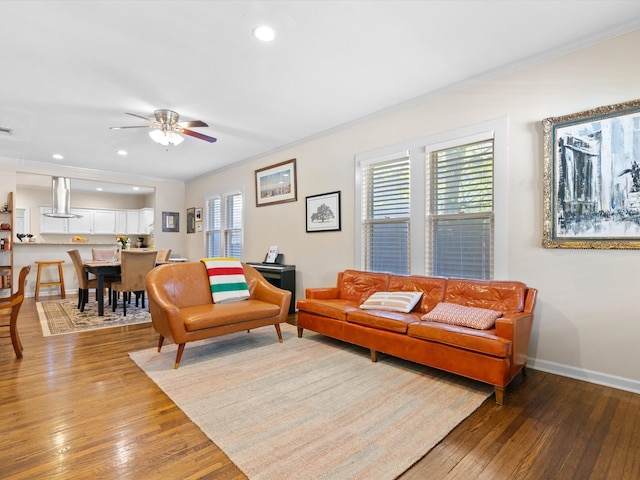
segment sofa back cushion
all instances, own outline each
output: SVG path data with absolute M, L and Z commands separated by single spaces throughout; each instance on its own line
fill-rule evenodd
M 346 270 L 340 273 L 338 280 L 339 294 L 340 299 L 354 302 L 359 305 L 363 303 L 374 293 L 378 291 L 386 291 L 389 280 L 390 274 L 350 270 Z
M 151 270 L 147 276 L 146 280 L 149 297 L 157 296 L 175 305 L 179 308 L 200 305 L 212 304 L 212 297 L 205 265 L 201 262 L 183 262 L 162 265 Z
M 435 307 L 439 302 L 443 301 L 444 297 L 447 280 L 441 277 L 409 276 L 391 275 L 389 282 L 389 291 L 409 291 L 422 292 L 422 296 L 414 311 L 422 313 L 426 313 Z
M 445 293 L 445 302 L 500 311 L 504 314 L 510 312 L 522 312 L 524 308 L 524 303 L 526 287 L 524 283 L 515 281 L 490 281 L 450 278 L 447 282 Z

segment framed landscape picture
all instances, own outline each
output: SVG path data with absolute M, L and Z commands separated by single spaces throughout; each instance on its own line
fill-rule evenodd
M 306 232 L 337 231 L 341 231 L 341 216 L 340 191 L 311 196 L 306 197 Z
M 266 167 L 255 171 L 256 207 L 274 204 L 297 201 L 296 168 L 296 159 L 290 160 Z
M 573 114 L 543 120 L 544 171 L 543 176 L 543 248 L 636 249 L 640 249 L 640 99 L 629 102 L 601 107 Z

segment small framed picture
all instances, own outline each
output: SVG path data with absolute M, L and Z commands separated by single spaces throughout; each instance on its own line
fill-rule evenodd
M 195 207 L 195 221 L 197 222 L 201 222 L 203 218 L 202 215 L 202 209 L 201 207 L 197 207 L 196 209 Z
M 186 212 L 187 212 L 187 234 L 190 234 L 195 233 L 195 208 L 188 208 Z
M 179 212 L 162 212 L 162 232 L 179 232 Z
M 306 231 L 309 233 L 313 232 L 332 231 L 341 231 L 340 191 L 339 191 L 324 194 L 306 197 Z

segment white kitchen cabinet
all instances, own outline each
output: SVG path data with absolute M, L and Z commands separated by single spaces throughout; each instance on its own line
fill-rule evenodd
M 116 211 L 112 210 L 94 210 L 93 215 L 93 234 L 111 234 L 115 235 L 117 233 L 116 228 Z
M 126 213 L 127 222 L 126 229 L 126 235 L 135 235 L 140 233 L 139 222 L 140 210 L 127 210 Z
M 116 218 L 116 234 L 121 235 L 126 234 L 127 230 L 127 211 L 123 210 L 118 210 L 115 212 Z
M 145 234 L 150 234 L 153 232 L 154 224 L 154 208 L 143 208 L 140 212 L 139 220 L 139 224 L 141 231 L 140 233 Z
M 94 221 L 94 210 L 82 208 L 70 208 L 70 213 L 80 216 L 76 218 L 68 218 L 68 233 L 75 234 L 92 234 L 94 226 L 93 219 Z
M 55 233 L 55 234 L 68 232 L 68 223 L 67 219 L 63 218 L 58 218 L 48 217 L 44 215 L 51 212 L 53 207 L 47 206 L 41 206 L 39 210 L 40 210 L 40 233 L 43 234 Z

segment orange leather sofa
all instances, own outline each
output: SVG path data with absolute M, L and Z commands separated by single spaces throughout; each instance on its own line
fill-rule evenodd
M 178 347 L 174 368 L 178 368 L 186 343 L 236 332 L 249 330 L 268 325 L 274 325 L 280 342 L 282 342 L 280 323 L 286 322 L 291 298 L 291 292 L 277 288 L 265 280 L 263 276 L 251 266 L 242 264 L 250 295 L 250 299 L 234 302 L 213 304 L 210 283 L 205 265 L 201 262 L 186 262 L 161 265 L 150 271 L 146 278 L 146 284 L 153 327 L 159 334 L 158 352 L 160 351 L 165 338 L 171 339 Z
M 520 371 L 525 369 L 537 290 L 517 281 L 489 281 L 419 276 L 404 276 L 349 270 L 339 272 L 336 287 L 306 289 L 306 298 L 297 301 L 298 315 L 298 337 L 307 329 L 370 349 L 372 362 L 377 360 L 377 351 L 488 383 L 494 386 L 496 403 L 503 405 L 505 388 Z M 465 306 L 496 310 L 502 313 L 492 328 L 483 330 L 431 321 L 424 321 L 420 319 L 440 302 L 454 303 Z M 408 313 L 360 309 L 360 305 L 375 292 L 390 292 L 395 291 L 415 291 L 424 293 L 417 305 Z

